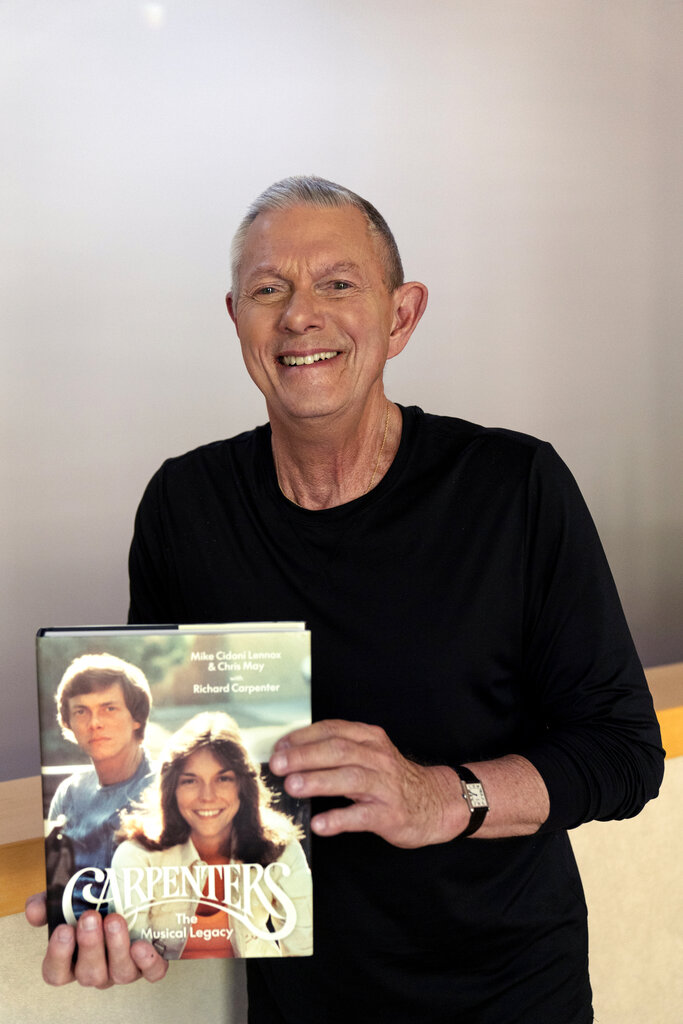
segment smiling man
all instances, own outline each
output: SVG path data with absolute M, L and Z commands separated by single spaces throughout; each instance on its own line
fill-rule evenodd
M 402 270 L 390 265 L 386 239 L 377 231 L 370 231 L 364 210 L 350 207 L 315 208 L 298 205 L 262 212 L 235 241 L 234 286 L 226 301 L 238 334 L 247 371 L 265 397 L 272 434 L 272 445 L 279 483 L 285 495 L 299 505 L 313 509 L 332 508 L 368 491 L 390 465 L 401 437 L 401 413 L 385 398 L 382 379 L 385 362 L 403 350 L 427 303 L 427 288 L 418 282 L 402 283 Z
M 93 769 L 73 774 L 59 785 L 51 804 L 48 820 L 68 839 L 73 855 L 72 873 L 84 867 L 108 868 L 111 864 L 121 812 L 131 807 L 152 780 L 152 769 L 142 743 L 151 704 L 151 697 L 147 680 L 139 668 L 111 654 L 83 655 L 71 663 L 62 677 L 56 695 L 58 721 L 66 738 L 76 743 L 91 759 Z M 74 904 L 77 915 L 87 907 L 76 890 Z
M 406 282 L 393 235 L 375 207 L 343 187 L 317 178 L 289 178 L 270 187 L 249 209 L 233 242 L 233 287 L 227 299 L 248 372 L 266 399 L 268 424 L 170 460 L 154 476 L 140 504 L 130 558 L 131 622 L 306 619 L 312 631 L 314 724 L 279 741 L 269 764 L 292 796 L 314 798 L 315 955 L 309 959 L 249 963 L 249 1021 L 253 1024 L 390 1021 L 394 1024 L 586 1024 L 593 1019 L 587 964 L 586 906 L 566 830 L 590 819 L 634 816 L 659 789 L 664 756 L 650 697 L 592 521 L 570 473 L 548 444 L 511 431 L 491 429 L 390 402 L 382 386 L 385 362 L 402 351 L 424 311 L 428 291 L 420 282 Z M 76 975 L 85 984 L 160 978 L 166 968 L 149 945 L 128 943 L 113 914 L 100 930 L 80 951 Z M 54 935 L 45 962 L 46 977 L 57 985 L 72 980 L 69 935 L 61 947 Z

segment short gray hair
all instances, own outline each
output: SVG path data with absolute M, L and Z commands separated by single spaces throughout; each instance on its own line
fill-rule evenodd
M 316 176 L 291 176 L 274 183 L 253 201 L 234 235 L 231 247 L 232 292 L 236 299 L 239 293 L 239 274 L 247 232 L 258 215 L 270 210 L 280 210 L 299 205 L 309 205 L 320 209 L 350 206 L 357 208 L 364 216 L 371 234 L 379 236 L 387 286 L 391 293 L 403 283 L 404 277 L 402 264 L 396 241 L 385 219 L 373 205 L 352 191 L 338 184 Z

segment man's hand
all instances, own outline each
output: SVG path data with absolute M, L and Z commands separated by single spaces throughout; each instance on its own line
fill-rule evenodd
M 117 914 L 110 914 L 103 920 L 100 914 L 94 911 L 87 911 L 79 918 L 76 929 L 63 923 L 57 927 L 50 938 L 46 955 L 43 961 L 43 978 L 49 985 L 60 986 L 75 981 L 86 987 L 106 988 L 114 984 L 127 984 L 142 977 L 151 982 L 164 978 L 168 964 L 149 943 L 139 940 L 131 945 L 125 920 Z M 45 893 L 30 897 L 26 902 L 25 915 L 30 924 L 38 927 L 47 923 Z M 74 965 L 71 960 L 77 942 L 78 956 Z
M 380 727 L 338 720 L 325 720 L 290 733 L 276 744 L 269 766 L 275 774 L 285 776 L 285 790 L 294 797 L 341 796 L 353 801 L 351 806 L 334 809 L 313 817 L 311 826 L 316 835 L 333 836 L 343 832 L 367 831 L 376 833 L 393 845 L 404 848 L 414 848 L 449 841 L 465 829 L 469 817 L 457 775 L 447 766 L 422 766 L 408 760 L 400 753 Z

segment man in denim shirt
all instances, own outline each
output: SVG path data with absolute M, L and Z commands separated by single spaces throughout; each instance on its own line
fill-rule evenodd
M 115 834 L 120 824 L 120 815 L 134 803 L 153 779 L 151 766 L 142 742 L 151 704 L 149 685 L 142 671 L 133 665 L 109 654 L 81 656 L 72 662 L 61 679 L 56 696 L 58 720 L 65 737 L 78 745 L 92 759 L 92 769 L 74 774 L 60 784 L 52 801 L 49 814 L 50 824 L 59 828 L 58 837 L 67 839 L 73 854 L 68 856 L 70 873 L 86 867 L 109 868 L 116 843 Z M 76 917 L 91 904 L 84 903 L 78 886 L 73 897 L 73 909 Z

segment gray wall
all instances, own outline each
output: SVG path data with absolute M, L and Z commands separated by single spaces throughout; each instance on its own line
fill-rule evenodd
M 170 1 L 164 5 L 96 0 L 5 0 L 0 7 L 2 296 L 2 624 L 3 648 L 0 780 L 38 772 L 32 634 L 42 625 L 123 621 L 126 610 L 126 558 L 135 507 L 146 481 L 163 458 L 263 421 L 263 404 L 241 367 L 237 344 L 223 306 L 230 234 L 250 198 L 277 177 L 311 171 L 342 181 L 376 202 L 394 228 L 409 273 L 431 286 L 430 308 L 408 349 L 387 371 L 390 397 L 440 412 L 530 432 L 551 440 L 575 472 L 603 537 L 642 658 L 648 665 L 683 659 L 681 343 L 683 149 L 681 127 L 683 4 L 669 0 L 406 0 Z

